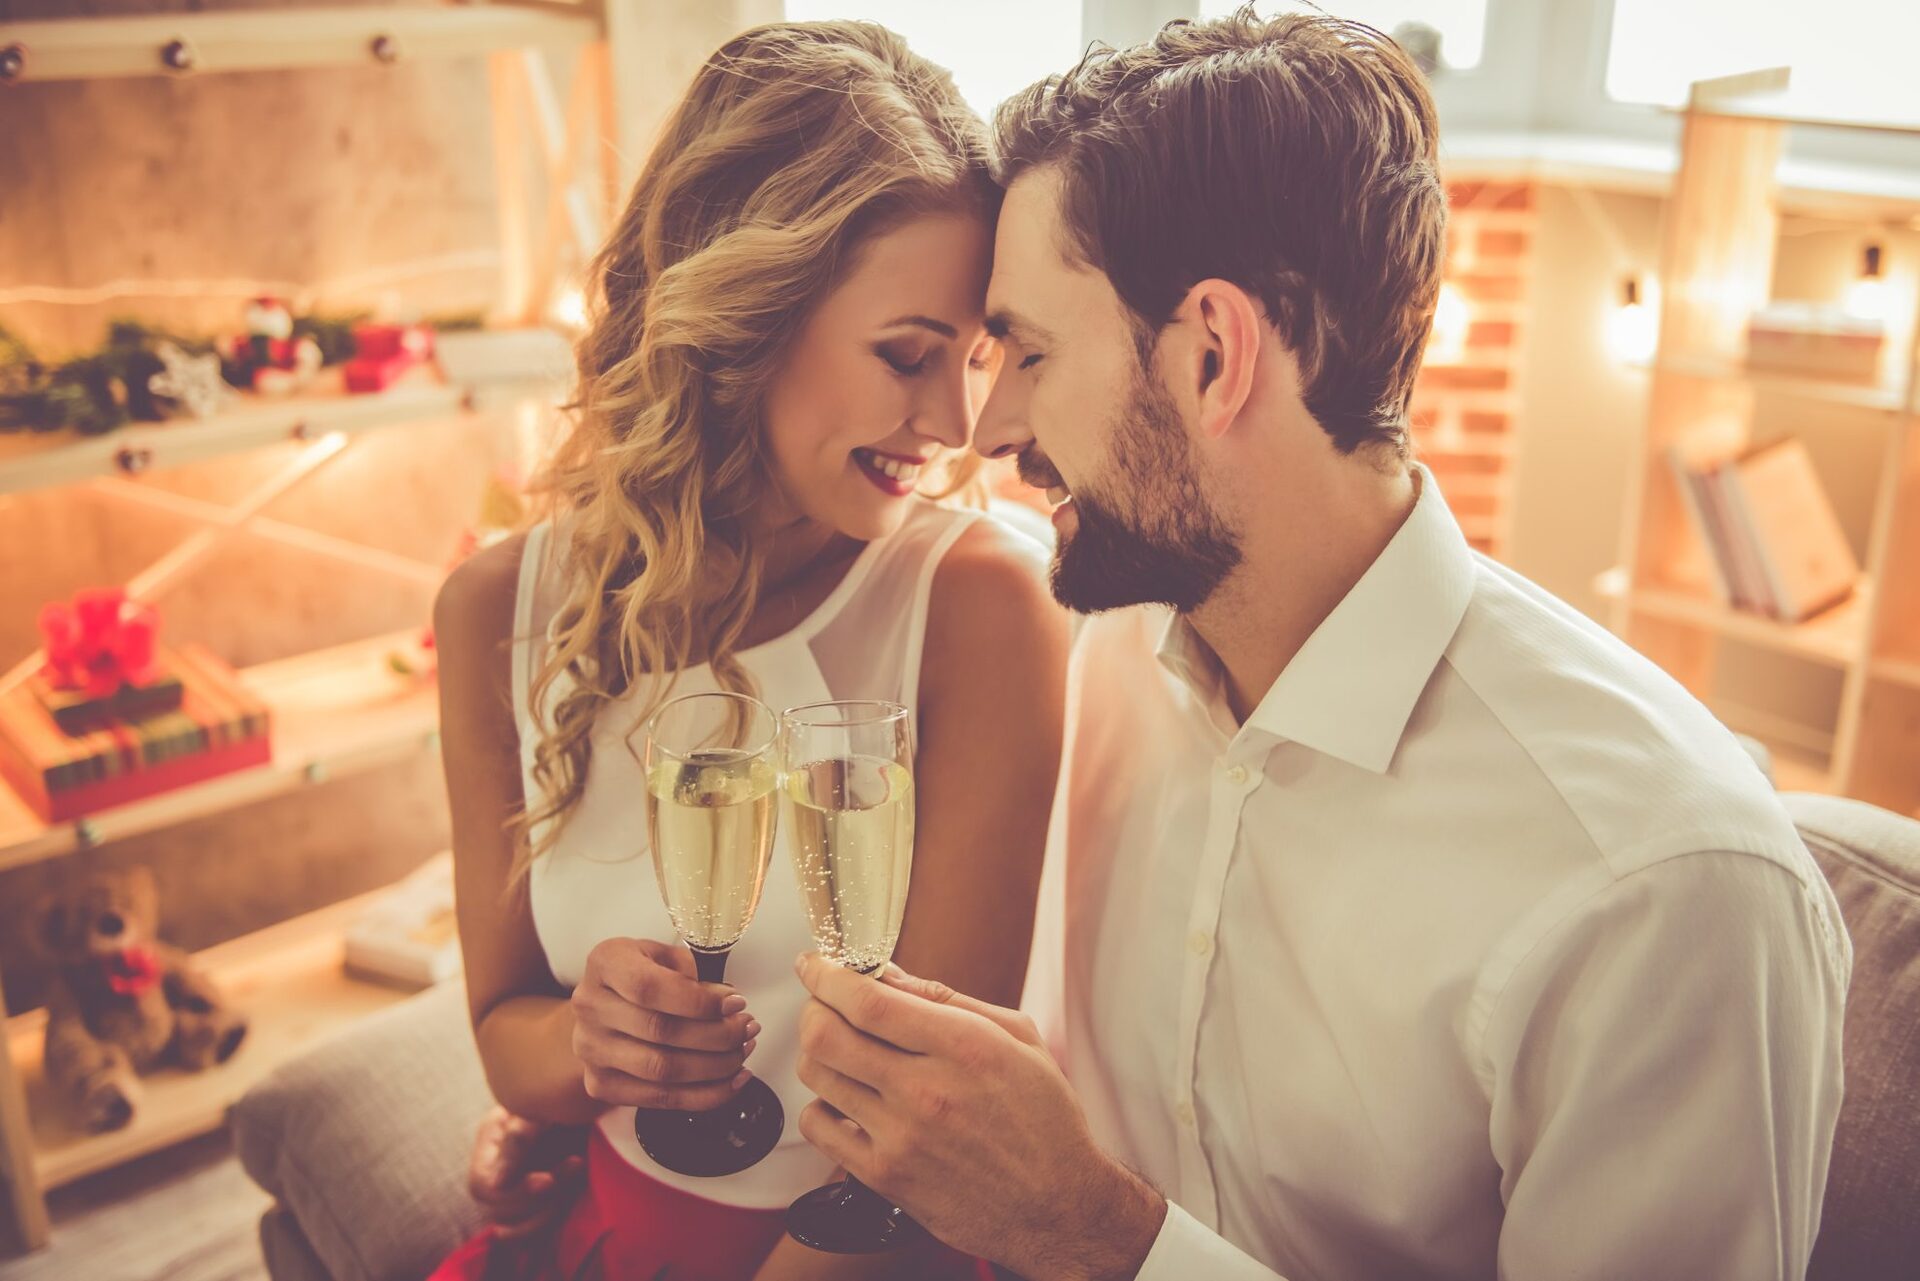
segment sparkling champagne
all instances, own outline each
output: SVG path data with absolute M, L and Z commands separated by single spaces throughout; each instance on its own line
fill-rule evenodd
M 690 947 L 710 951 L 730 948 L 741 937 L 757 910 L 771 853 L 778 772 L 766 756 L 723 749 L 694 752 L 685 760 L 666 759 L 655 765 L 648 779 L 648 811 L 650 844 L 661 893 L 675 928 Z
M 808 763 L 789 770 L 786 787 L 796 869 L 814 938 L 822 954 L 836 963 L 865 972 L 880 968 L 890 959 L 900 931 L 910 877 L 914 829 L 914 793 L 911 773 L 896 761 L 878 757 L 856 756 Z

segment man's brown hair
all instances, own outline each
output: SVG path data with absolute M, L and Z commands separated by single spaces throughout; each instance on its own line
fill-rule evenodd
M 1061 173 L 1069 255 L 1102 270 L 1134 317 L 1144 353 L 1192 285 L 1209 277 L 1232 281 L 1258 299 L 1300 365 L 1304 403 L 1344 453 L 1377 442 L 1407 453 L 1406 413 L 1441 281 L 1447 201 L 1436 167 L 1436 114 L 1423 77 L 1405 51 L 1371 27 L 1323 16 L 1292 14 L 1263 21 L 1249 6 L 1224 19 L 1171 22 L 1149 42 L 1123 51 L 1096 46 L 1073 70 L 1041 81 L 1003 104 L 996 117 L 996 176 L 1004 186 L 1035 166 L 1055 166 Z

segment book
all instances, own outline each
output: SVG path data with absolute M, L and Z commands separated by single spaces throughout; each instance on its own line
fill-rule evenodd
M 344 962 L 348 971 L 358 976 L 410 989 L 426 988 L 460 974 L 462 964 L 454 905 L 452 853 L 443 852 L 391 887 L 350 926 L 345 933 Z
M 1679 494 L 1697 534 L 1708 553 L 1709 576 L 1717 598 L 1723 605 L 1738 606 L 1726 568 L 1729 556 L 1721 526 L 1711 507 L 1712 497 L 1706 492 L 1707 482 L 1704 476 L 1691 465 L 1678 446 L 1668 448 L 1667 457 Z
M 1747 452 L 1726 467 L 1728 484 L 1734 494 L 1777 617 L 1786 622 L 1801 622 L 1851 597 L 1860 579 L 1860 566 L 1802 441 L 1786 438 Z
M 1753 517 L 1746 505 L 1744 492 L 1737 486 L 1730 464 L 1723 463 L 1712 469 L 1709 479 L 1726 528 L 1731 557 L 1731 571 L 1739 579 L 1746 610 L 1770 618 L 1781 618 L 1781 609 L 1763 565 L 1753 531 Z

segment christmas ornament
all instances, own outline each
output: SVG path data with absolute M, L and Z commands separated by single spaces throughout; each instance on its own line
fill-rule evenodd
M 228 393 L 221 376 L 221 362 L 217 354 L 199 356 L 190 355 L 171 342 L 163 342 L 156 353 L 165 368 L 149 378 L 147 386 L 154 394 L 178 401 L 195 417 L 205 419 L 218 410 Z

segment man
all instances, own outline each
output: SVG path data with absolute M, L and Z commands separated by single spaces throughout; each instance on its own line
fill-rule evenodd
M 1834 900 L 1760 774 L 1707 712 L 1656 669 L 1561 603 L 1467 548 L 1429 474 L 1408 461 L 1406 409 L 1440 281 L 1445 214 L 1431 102 L 1412 62 L 1377 32 L 1321 17 L 1173 24 L 1145 47 L 1096 54 L 1003 107 L 997 125 L 1006 196 L 988 305 L 1006 357 L 978 430 L 982 453 L 1008 455 L 1057 501 L 1056 596 L 1092 613 L 1073 660 L 1068 739 L 1029 1004 L 1046 1028 L 898 973 L 879 984 L 807 957 L 801 1078 L 821 1096 L 799 1119 L 806 1137 L 948 1241 L 1031 1278 L 1772 1278 L 1801 1276 L 1815 1235 L 1840 1090 L 1840 1023 L 1850 955 Z

